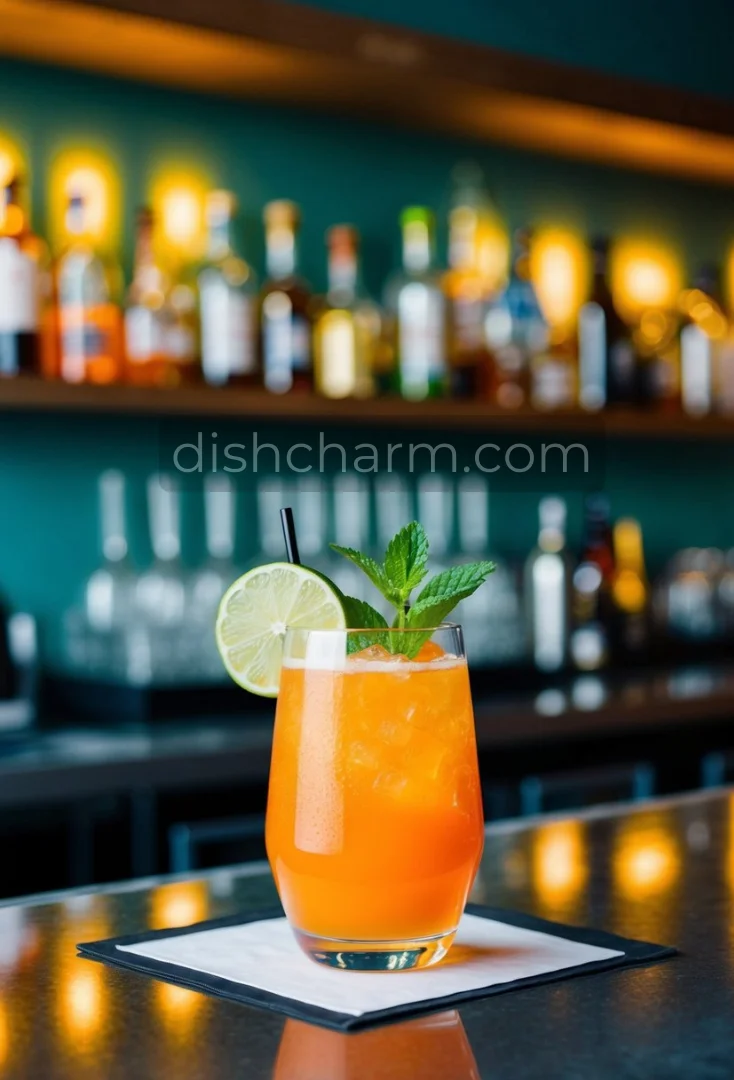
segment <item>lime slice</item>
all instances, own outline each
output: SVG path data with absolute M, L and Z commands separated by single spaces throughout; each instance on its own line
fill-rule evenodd
M 271 563 L 250 570 L 232 584 L 223 597 L 219 608 L 215 630 L 217 646 L 227 672 L 239 686 L 260 696 L 275 697 L 279 689 L 283 639 L 286 626 L 308 629 L 345 629 L 346 621 L 338 595 L 326 580 L 310 569 L 288 563 Z

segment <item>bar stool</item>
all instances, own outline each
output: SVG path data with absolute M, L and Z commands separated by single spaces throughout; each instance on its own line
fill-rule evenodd
M 579 809 L 601 803 L 646 799 L 654 794 L 656 782 L 655 769 L 648 763 L 636 763 L 629 765 L 596 767 L 527 777 L 520 784 L 521 810 L 523 815 L 535 815 L 556 811 Z
M 172 873 L 183 873 L 203 869 L 202 860 L 205 847 L 232 843 L 237 845 L 237 853 L 224 862 L 242 862 L 264 857 L 264 839 L 265 817 L 261 813 L 241 817 L 189 823 L 177 823 L 169 828 L 168 835 L 170 868 Z M 247 857 L 248 842 L 259 851 L 253 856 Z M 240 842 L 244 850 L 240 853 L 239 848 Z
M 701 786 L 705 788 L 717 787 L 734 782 L 734 751 L 715 751 L 707 754 L 701 759 Z

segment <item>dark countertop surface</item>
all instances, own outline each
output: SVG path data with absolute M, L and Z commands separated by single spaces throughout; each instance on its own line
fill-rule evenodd
M 599 810 L 573 818 L 548 818 L 490 827 L 474 900 L 679 947 L 681 956 L 652 966 L 586 976 L 469 1003 L 456 1010 L 355 1035 L 341 1035 L 76 958 L 74 944 L 152 927 L 172 927 L 223 914 L 266 907 L 276 898 L 272 881 L 262 865 L 224 869 L 196 879 L 143 881 L 89 892 L 50 894 L 0 906 L 0 1077 L 4 1080 L 291 1080 L 601 1080 L 729 1080 L 734 1074 L 734 791 L 720 790 L 640 806 Z

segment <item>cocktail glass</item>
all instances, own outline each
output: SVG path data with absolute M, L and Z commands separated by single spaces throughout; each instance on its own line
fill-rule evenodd
M 285 635 L 283 666 L 275 722 L 266 825 L 267 853 L 285 912 L 302 950 L 319 963 L 350 970 L 394 971 L 424 967 L 439 962 L 451 945 L 483 852 L 483 821 L 472 705 L 462 631 L 458 625 L 446 624 L 432 630 L 288 630 Z

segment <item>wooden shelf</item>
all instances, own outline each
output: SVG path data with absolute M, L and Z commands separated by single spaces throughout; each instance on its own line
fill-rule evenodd
M 116 386 L 75 385 L 22 378 L 0 381 L 0 412 L 37 412 L 145 415 L 161 417 L 187 416 L 246 417 L 285 423 L 319 423 L 336 425 L 343 423 L 376 426 L 404 425 L 419 428 L 538 432 L 563 432 L 588 436 L 672 439 L 734 439 L 734 420 L 712 416 L 700 419 L 628 409 L 613 409 L 598 415 L 576 411 L 546 413 L 527 410 L 504 412 L 482 402 L 441 400 L 413 403 L 397 398 L 334 401 L 304 394 L 279 396 L 262 391 L 220 390 L 205 386 L 166 390 Z
M 520 146 L 548 153 L 729 184 L 734 180 L 734 107 L 724 101 L 546 61 L 278 0 L 91 0 L 69 3 L 58 0 L 0 0 L 1 54 L 189 89 L 308 106 Z

